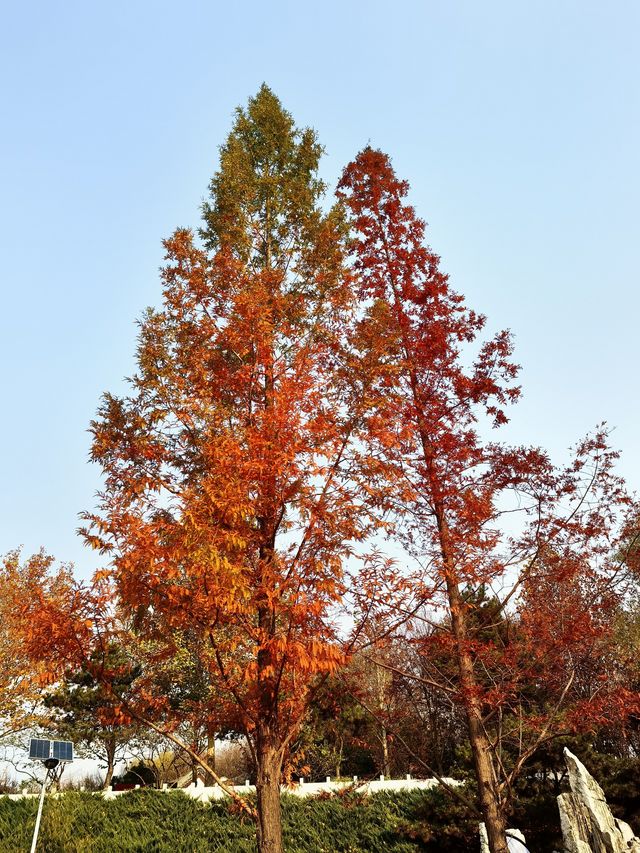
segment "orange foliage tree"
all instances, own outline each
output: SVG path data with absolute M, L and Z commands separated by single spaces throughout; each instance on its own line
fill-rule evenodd
M 441 627 L 424 642 L 423 654 L 429 660 L 430 642 L 438 656 L 446 648 L 457 665 L 453 681 L 435 672 L 427 679 L 464 707 L 478 786 L 478 794 L 492 853 L 507 853 L 505 831 L 512 783 L 529 756 L 549 737 L 578 724 L 588 726 L 638 707 L 638 696 L 600 678 L 597 690 L 577 693 L 578 664 L 598 649 L 612 626 L 612 614 L 623 593 L 624 561 L 619 557 L 634 507 L 613 467 L 617 456 L 607 446 L 606 430 L 600 429 L 577 447 L 573 462 L 564 470 L 555 469 L 544 452 L 534 448 L 510 447 L 483 439 L 483 428 L 505 424 L 507 408 L 519 395 L 509 333 L 501 332 L 473 350 L 486 319 L 467 308 L 439 268 L 439 259 L 424 243 L 424 224 L 406 202 L 407 184 L 396 177 L 387 156 L 368 147 L 345 169 L 339 191 L 351 219 L 353 268 L 365 309 L 354 344 L 369 357 L 369 389 L 374 415 L 367 418 L 369 472 L 388 482 L 382 507 L 395 518 L 398 538 L 425 569 L 414 585 L 415 594 L 445 611 Z M 493 631 L 478 617 L 484 588 L 497 597 Z M 499 630 L 511 608 L 519 609 L 518 629 L 509 636 Z M 503 748 L 510 738 L 518 747 L 510 767 Z
M 46 669 L 30 659 L 22 641 L 19 605 L 22 600 L 25 581 L 41 577 L 48 572 L 53 561 L 43 553 L 37 554 L 22 562 L 18 550 L 5 555 L 0 566 L 0 739 L 17 734 L 38 723 L 38 709 L 43 681 L 46 677 Z
M 207 647 L 201 658 L 218 690 L 214 701 L 200 703 L 210 730 L 231 729 L 246 734 L 257 766 L 258 837 L 261 851 L 281 851 L 279 788 L 286 750 L 297 730 L 317 681 L 344 662 L 334 622 L 335 606 L 342 599 L 344 562 L 365 530 L 366 518 L 343 472 L 350 460 L 358 421 L 353 412 L 352 386 L 340 380 L 353 297 L 343 262 L 343 223 L 340 210 L 319 207 L 324 187 L 316 175 L 321 149 L 312 130 L 298 130 L 271 91 L 265 87 L 238 114 L 212 182 L 199 239 L 183 228 L 167 240 L 162 308 L 148 311 L 141 321 L 136 372 L 128 397 L 105 396 L 93 430 L 92 458 L 103 467 L 105 483 L 97 513 L 87 514 L 86 540 L 107 554 L 122 615 L 131 619 L 138 639 L 148 641 L 157 661 L 177 654 L 176 640 L 195 632 Z M 166 699 L 149 689 L 144 699 L 158 719 L 170 714 Z
M 68 737 L 69 732 L 61 731 L 59 716 L 46 702 L 53 692 L 60 691 L 70 671 L 78 672 L 87 656 L 93 654 L 95 663 L 104 657 L 105 628 L 112 605 L 111 594 L 100 584 L 90 591 L 76 582 L 71 565 L 59 564 L 43 551 L 22 560 L 19 550 L 7 554 L 0 566 L 0 738 L 7 737 L 13 747 L 39 730 L 76 741 L 77 729 Z M 109 687 L 101 707 L 97 702 L 92 710 L 97 714 L 113 717 L 114 706 Z M 103 720 L 94 714 L 90 721 L 91 741 L 104 734 Z M 80 693 L 68 693 L 79 700 Z

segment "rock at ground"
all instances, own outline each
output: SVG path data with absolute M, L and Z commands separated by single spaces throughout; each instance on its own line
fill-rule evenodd
M 640 839 L 636 838 L 628 825 L 613 816 L 608 806 L 602 789 L 576 756 L 565 747 L 564 754 L 569 774 L 571 793 L 563 794 L 558 797 L 558 804 L 564 845 L 566 853 L 640 853 Z
M 557 799 L 565 853 L 591 853 L 590 839 L 591 835 L 591 822 L 587 812 L 578 799 L 573 793 L 566 793 L 560 795 Z

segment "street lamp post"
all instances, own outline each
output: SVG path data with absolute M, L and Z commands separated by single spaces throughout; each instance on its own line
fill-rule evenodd
M 73 743 L 64 741 L 52 741 L 40 739 L 31 739 L 30 744 L 29 757 L 33 760 L 41 761 L 46 769 L 46 773 L 42 784 L 37 815 L 30 853 L 35 853 L 36 849 L 47 783 L 51 772 L 61 763 L 69 763 L 73 761 Z

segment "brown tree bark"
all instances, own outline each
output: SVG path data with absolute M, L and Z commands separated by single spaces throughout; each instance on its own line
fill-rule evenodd
M 266 728 L 261 727 L 256 740 L 257 778 L 256 785 L 258 818 L 257 829 L 258 849 L 260 853 L 283 853 L 280 793 L 280 781 L 282 766 L 282 750 L 277 747 L 270 732 Z
M 385 710 L 385 680 L 387 674 L 380 665 L 374 664 L 374 670 L 376 690 L 376 697 L 380 719 L 384 720 Z M 382 772 L 386 778 L 390 778 L 391 774 L 390 763 L 388 734 L 386 725 L 382 721 L 379 738 L 381 743 L 382 758 L 381 763 Z
M 107 790 L 110 788 L 114 772 L 116 747 L 115 736 L 112 736 L 105 744 L 107 764 L 106 773 L 103 785 L 103 790 Z
M 498 786 L 490 743 L 482 721 L 482 709 L 472 656 L 469 649 L 467 623 L 464 604 L 460 592 L 450 534 L 440 489 L 433 471 L 432 451 L 424 425 L 425 421 L 414 373 L 411 377 L 414 394 L 420 416 L 419 430 L 425 458 L 428 467 L 431 490 L 434 500 L 434 506 L 451 620 L 452 631 L 455 641 L 461 693 L 465 711 L 481 809 L 485 824 L 491 853 L 508 853 L 505 810 Z
M 214 771 L 215 769 L 216 750 L 215 746 L 215 735 L 207 735 L 206 762 Z M 210 771 L 205 774 L 205 786 L 209 787 L 214 785 L 214 778 Z
M 478 794 L 487 832 L 489 846 L 491 853 L 509 853 L 506 838 L 506 818 L 502 801 L 498 787 L 491 751 L 491 747 L 482 722 L 482 709 L 478 694 L 473 662 L 467 643 L 467 628 L 464 610 L 458 583 L 448 570 L 446 576 L 447 592 L 449 600 L 453 633 L 456 642 L 461 691 L 467 719 L 470 744 L 473 758 L 478 788 Z M 448 551 L 444 546 L 443 553 Z

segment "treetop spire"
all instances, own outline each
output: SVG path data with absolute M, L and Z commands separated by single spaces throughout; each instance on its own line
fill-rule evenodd
M 210 198 L 203 205 L 204 226 L 200 232 L 208 248 L 228 250 L 255 268 L 286 267 L 297 242 L 307 242 L 310 229 L 315 230 L 321 218 L 318 202 L 326 187 L 316 174 L 323 150 L 313 129 L 297 129 L 292 117 L 269 87 L 263 83 L 256 95 L 248 100 L 247 107 L 237 107 L 234 126 L 220 150 L 220 166 L 210 182 Z

